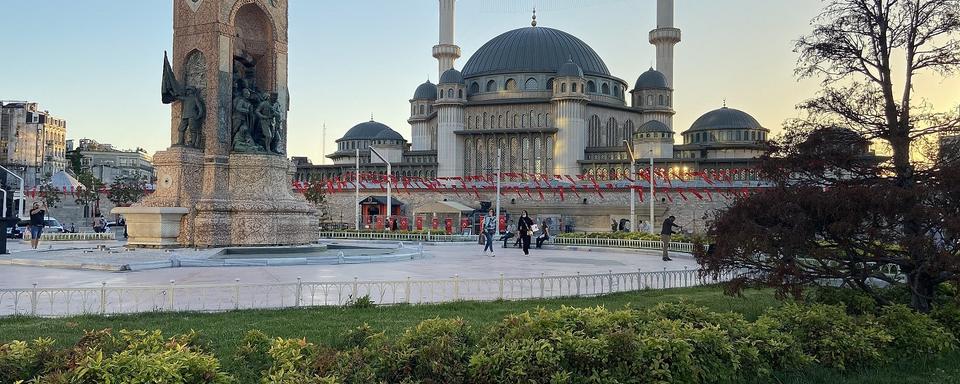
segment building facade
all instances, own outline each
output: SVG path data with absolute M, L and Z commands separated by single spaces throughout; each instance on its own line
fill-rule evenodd
M 152 159 L 145 150 L 138 148 L 134 150 L 119 150 L 109 144 L 99 143 L 91 139 L 80 139 L 76 141 L 72 140 L 67 141 L 68 152 L 77 153 L 81 156 L 81 166 L 88 170 L 104 184 L 111 184 L 119 178 L 134 176 L 139 177 L 152 183 L 155 175 Z
M 338 141 L 338 151 L 328 156 L 335 160 L 333 165 L 303 165 L 298 168 L 298 180 L 322 179 L 354 169 L 355 150 L 360 149 L 362 172 L 386 172 L 385 166 L 369 158 L 368 147 L 379 145 L 398 151 L 391 160 L 395 176 L 450 177 L 493 174 L 499 157 L 501 172 L 558 175 L 588 175 L 602 180 L 627 178 L 630 171 L 630 150 L 645 165 L 651 156 L 659 169 L 692 171 L 749 167 L 764 150 L 769 130 L 747 113 L 726 106 L 704 114 L 678 136 L 674 125 L 673 50 L 681 39 L 681 31 L 674 27 L 673 0 L 657 0 L 656 26 L 649 34 L 649 43 L 656 47 L 656 67 L 641 72 L 632 84 L 612 74 L 599 54 L 581 39 L 557 29 L 538 26 L 535 13 L 530 26 L 501 33 L 477 49 L 459 71 L 456 64 L 461 52 L 455 41 L 455 0 L 440 0 L 440 40 L 432 50 L 440 69 L 437 85 L 427 81 L 416 88 L 410 101 L 411 143 L 389 127 L 373 122 L 358 124 Z M 385 142 L 380 134 L 391 137 Z
M 0 102 L 0 159 L 0 163 L 23 178 L 26 187 L 32 187 L 38 185 L 45 179 L 67 167 L 65 141 L 67 125 L 66 120 L 56 117 L 46 110 L 41 110 L 36 102 Z

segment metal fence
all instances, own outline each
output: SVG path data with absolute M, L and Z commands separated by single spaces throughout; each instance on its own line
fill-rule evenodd
M 57 233 L 53 232 L 41 234 L 41 241 L 91 241 L 116 240 L 116 233 L 111 231 L 110 232 L 96 233 Z M 23 235 L 23 240 L 25 241 L 30 240 L 32 236 L 29 231 L 25 231 Z
M 476 279 L 451 278 L 430 280 L 360 281 L 306 282 L 298 278 L 296 282 L 281 284 L 245 284 L 237 280 L 232 284 L 210 285 L 178 285 L 173 281 L 164 286 L 135 286 L 113 287 L 103 283 L 100 287 L 80 288 L 48 288 L 35 285 L 25 289 L 0 289 L 0 316 L 23 315 L 56 317 L 83 314 L 113 314 L 167 311 L 200 311 L 209 312 L 242 309 L 259 309 L 348 305 L 357 298 L 367 296 L 376 304 L 414 304 L 471 301 L 512 300 L 567 297 L 586 297 L 619 292 L 697 286 L 727 281 L 733 277 L 733 272 L 716 279 L 701 276 L 698 269 L 677 270 L 620 272 L 530 277 L 507 277 Z
M 319 233 L 319 237 L 323 239 L 346 239 L 365 240 L 369 239 L 382 240 L 422 241 L 443 242 L 458 242 L 462 241 L 473 242 L 479 240 L 477 235 L 414 234 L 408 233 L 374 232 L 324 231 Z M 589 246 L 657 250 L 662 249 L 662 242 L 657 240 L 640 240 L 597 238 L 552 237 L 546 244 L 573 246 Z M 671 251 L 693 253 L 693 243 L 671 242 L 670 247 Z
M 550 244 L 578 246 L 594 246 L 623 248 L 646 249 L 662 249 L 662 242 L 657 240 L 638 240 L 620 239 L 598 238 L 580 238 L 558 237 L 553 237 L 546 243 Z M 670 242 L 670 250 L 689 253 L 693 252 L 693 243 Z

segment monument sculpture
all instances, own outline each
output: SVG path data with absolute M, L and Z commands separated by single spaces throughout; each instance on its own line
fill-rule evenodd
M 318 227 L 315 211 L 304 199 L 291 191 L 292 164 L 286 157 L 286 113 L 290 104 L 287 86 L 287 0 L 174 0 L 173 5 L 174 40 L 171 58 L 165 54 L 161 90 L 161 102 L 171 105 L 171 147 L 154 155 L 154 161 L 158 179 L 156 191 L 137 205 L 113 210 L 126 216 L 131 245 L 208 247 L 305 244 L 316 240 Z

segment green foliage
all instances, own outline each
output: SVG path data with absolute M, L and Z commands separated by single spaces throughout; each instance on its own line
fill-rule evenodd
M 811 302 L 829 305 L 842 306 L 846 308 L 846 312 L 851 315 L 861 315 L 873 313 L 877 310 L 876 300 L 862 291 L 842 287 L 820 286 L 807 292 L 807 300 Z
M 934 319 L 958 339 L 960 339 L 960 304 L 952 303 L 937 306 L 931 313 L 931 317 Z
M 125 206 L 137 202 L 146 195 L 147 180 L 137 175 L 130 175 L 116 178 L 114 182 L 110 184 L 107 198 L 117 206 Z
M 871 365 L 883 360 L 883 352 L 894 338 L 878 324 L 870 319 L 857 319 L 847 314 L 843 307 L 818 304 L 807 306 L 788 304 L 780 308 L 770 310 L 758 319 L 757 323 L 771 330 L 776 330 L 792 335 L 802 347 L 804 352 L 822 365 L 843 370 L 849 368 Z
M 30 342 L 20 341 L 14 341 L 8 344 L 0 345 L 0 382 L 9 383 L 19 379 L 30 379 L 48 374 L 56 368 L 56 362 L 60 360 L 58 353 L 54 347 L 54 340 L 47 338 L 39 338 Z
M 41 180 L 38 190 L 38 195 L 45 203 L 49 207 L 56 207 L 61 201 L 61 196 L 63 195 L 63 191 L 54 187 L 51 183 L 50 177 L 46 177 Z
M 948 331 L 929 316 L 915 312 L 904 305 L 893 305 L 881 309 L 878 321 L 893 338 L 888 347 L 887 355 L 893 357 L 920 357 L 935 356 L 955 348 L 956 339 L 952 333 Z
M 466 383 L 472 382 L 468 379 L 468 366 L 478 338 L 476 332 L 461 318 L 454 319 L 439 319 L 425 320 L 413 328 L 407 330 L 398 338 L 387 366 L 388 373 L 386 378 L 388 382 L 398 382 L 402 381 L 413 382 Z
M 351 296 L 348 298 L 344 305 L 344 307 L 359 309 L 363 309 L 372 308 L 376 306 L 374 302 L 371 298 L 369 294 L 355 298 Z
M 317 352 L 316 346 L 303 339 L 290 339 L 276 338 L 271 345 L 268 353 L 273 363 L 266 372 L 262 380 L 263 383 L 280 384 L 297 384 L 318 382 L 318 378 L 313 373 L 311 368 L 312 358 Z
M 259 381 L 259 377 L 271 367 L 271 358 L 269 354 L 272 340 L 266 334 L 259 330 L 254 329 L 247 331 L 240 343 L 235 355 L 235 360 L 239 362 L 240 369 L 236 374 L 239 381 L 246 382 L 252 382 Z
M 637 240 L 662 241 L 659 234 L 651 234 L 647 232 L 621 232 L 569 232 L 557 234 L 557 237 L 570 238 L 612 239 Z M 707 240 L 701 236 L 689 235 L 675 234 L 671 236 L 671 241 L 692 243 L 698 241 L 704 242 Z
M 101 196 L 100 190 L 105 186 L 100 179 L 95 176 L 88 170 L 84 169 L 82 172 L 77 174 L 77 180 L 84 186 L 75 192 L 76 197 L 75 202 L 79 205 L 83 205 L 88 206 L 100 200 Z

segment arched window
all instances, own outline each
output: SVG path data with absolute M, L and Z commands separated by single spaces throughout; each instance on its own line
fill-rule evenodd
M 517 128 L 517 114 L 514 114 L 512 117 L 512 123 L 511 128 Z
M 534 162 L 534 172 L 539 174 L 543 172 L 543 145 L 541 137 L 536 137 L 534 143 L 534 152 L 533 156 Z
M 595 82 L 591 80 L 587 82 L 587 91 L 590 93 L 596 93 L 597 91 Z
M 619 98 L 623 98 L 622 97 L 619 86 L 617 85 L 616 84 L 613 88 L 613 95 Z
M 542 114 L 537 113 L 537 127 L 541 127 L 542 125 Z
M 577 87 L 577 83 L 572 83 L 572 87 L 571 91 L 575 93 L 576 93 L 578 88 Z
M 421 111 L 418 113 L 423 114 L 425 113 L 425 107 L 424 105 L 420 105 L 419 110 Z
M 526 80 L 524 88 L 527 90 L 536 90 L 538 87 L 538 83 L 536 79 L 531 77 L 532 78 L 530 78 Z
M 632 142 L 635 132 L 635 128 L 633 123 L 632 120 L 627 120 L 624 124 L 624 138 L 629 141 Z
M 487 128 L 487 113 L 485 112 L 483 113 L 482 122 L 482 126 L 479 126 L 478 124 L 478 128 Z
M 651 107 L 654 103 L 654 99 L 653 95 L 648 95 L 647 98 L 647 105 L 651 105 Z
M 659 105 L 663 106 L 665 103 L 664 97 L 663 95 L 659 95 Z
M 549 78 L 547 81 L 546 87 L 547 89 L 552 91 L 553 89 L 554 80 L 553 78 Z
M 521 153 L 522 157 L 520 169 L 522 170 L 526 169 L 530 169 L 530 158 L 532 153 L 530 139 L 527 137 L 523 137 L 521 141 L 522 143 Z
M 473 82 L 470 87 L 469 92 L 469 94 L 476 94 L 480 92 L 480 88 L 478 83 L 477 82 Z
M 508 91 L 513 91 L 517 89 L 517 85 L 515 80 L 511 78 L 507 80 L 505 84 L 504 89 Z
M 449 98 L 453 98 L 454 96 L 454 92 L 452 88 L 447 90 L 447 97 Z
M 521 156 L 521 149 L 519 144 L 519 140 L 515 135 L 511 140 L 510 149 L 509 168 L 513 171 L 520 171 L 521 167 L 519 163 Z
M 463 99 L 463 91 L 464 90 L 460 89 L 458 91 L 458 98 Z
M 567 84 L 565 83 L 561 83 L 561 92 L 566 92 L 567 88 Z
M 620 146 L 620 139 L 617 133 L 617 121 L 612 117 L 608 119 L 606 130 L 606 138 L 605 145 L 610 146 Z
M 497 126 L 497 128 L 503 128 L 503 115 L 501 114 L 502 115 L 498 115 Z
M 476 154 L 474 174 L 478 174 L 483 172 L 484 165 L 483 160 L 483 155 L 486 149 L 484 143 L 485 143 L 483 139 L 477 139 L 476 146 Z
M 492 92 L 496 91 L 496 84 L 495 80 L 489 80 L 486 85 L 485 90 L 487 92 Z
M 497 116 L 495 115 L 491 115 L 490 118 L 490 125 L 489 125 L 491 129 L 496 128 L 497 128 Z
M 595 147 L 600 146 L 600 118 L 596 115 L 591 116 L 588 128 L 588 146 Z
M 670 96 L 666 96 L 666 105 L 668 106 L 672 105 L 671 104 Z
M 601 86 L 601 93 L 605 95 L 609 95 L 610 93 L 610 88 L 608 84 L 607 83 L 603 83 Z

